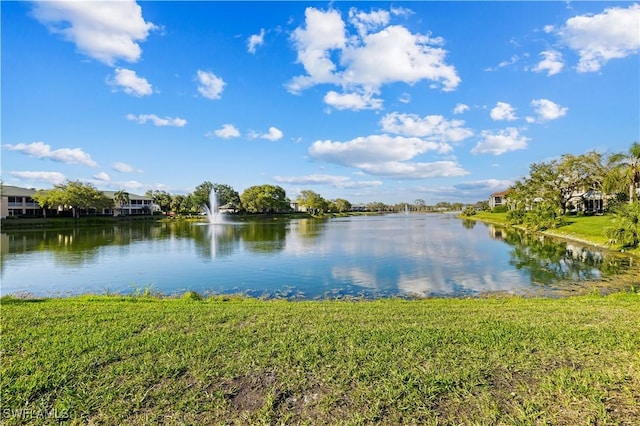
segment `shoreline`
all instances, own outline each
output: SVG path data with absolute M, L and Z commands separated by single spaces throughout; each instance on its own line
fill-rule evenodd
M 549 229 L 542 231 L 528 231 L 520 226 L 511 225 L 499 217 L 492 218 L 485 215 L 467 217 L 463 216 L 457 216 L 462 220 L 471 220 L 502 227 L 519 229 L 524 232 L 529 232 L 540 235 L 553 238 L 567 242 L 573 242 L 619 254 L 632 257 L 640 260 L 640 248 L 636 249 L 628 250 L 618 248 L 614 248 L 609 245 L 589 238 L 584 236 L 578 236 L 570 232 L 561 232 L 562 228 L 553 229 Z M 491 215 L 496 213 L 487 213 Z

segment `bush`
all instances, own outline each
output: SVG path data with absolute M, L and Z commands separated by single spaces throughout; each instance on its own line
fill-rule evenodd
M 504 205 L 500 205 L 502 206 L 497 206 L 492 209 L 492 212 L 495 213 L 505 213 L 509 211 L 508 206 Z
M 515 225 L 519 225 L 523 223 L 526 214 L 525 210 L 519 209 L 515 209 L 517 210 L 511 210 L 507 212 L 507 219 L 509 223 Z
M 474 207 L 468 206 L 467 207 L 466 206 L 462 212 L 462 215 L 467 217 L 472 216 L 476 214 L 476 210 Z
M 561 215 L 560 215 L 555 207 L 548 204 L 540 203 L 532 210 L 527 211 L 523 222 L 527 229 L 535 231 L 542 231 L 547 229 L 560 227 L 566 224 L 565 218 Z
M 182 297 L 180 297 L 184 300 L 198 301 L 202 301 L 204 297 L 197 292 L 195 291 L 189 291 L 185 293 L 184 293 Z
M 632 204 L 624 204 L 617 207 L 614 213 L 614 217 L 612 221 L 613 225 L 605 229 L 605 234 L 609 241 L 610 245 L 618 245 L 624 248 L 634 248 L 640 246 L 640 202 L 635 202 Z

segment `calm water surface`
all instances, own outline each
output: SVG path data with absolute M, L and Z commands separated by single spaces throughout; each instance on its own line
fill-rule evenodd
M 54 296 L 87 293 L 126 293 L 151 287 L 154 291 L 170 294 L 193 290 L 204 293 L 240 293 L 254 296 L 289 297 L 310 299 L 347 296 L 370 297 L 403 296 L 464 296 L 496 291 L 523 293 L 557 290 L 567 286 L 621 272 L 628 267 L 628 261 L 609 253 L 589 250 L 570 244 L 561 244 L 476 222 L 459 220 L 451 215 L 408 215 L 361 216 L 323 220 L 301 219 L 295 220 L 221 224 L 159 223 L 126 224 L 105 228 L 88 228 L 59 231 L 2 232 L 0 273 L 2 294 L 28 294 L 36 296 Z

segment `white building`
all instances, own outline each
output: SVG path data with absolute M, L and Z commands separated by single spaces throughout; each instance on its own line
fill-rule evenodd
M 23 188 L 7 185 L 2 185 L 0 197 L 1 197 L 0 218 L 13 217 L 44 217 L 44 212 L 42 208 L 32 197 L 38 190 L 31 188 Z M 88 214 L 103 215 L 150 215 L 153 211 L 152 199 L 148 197 L 129 193 L 129 203 L 118 205 L 114 202 L 113 208 L 105 209 L 101 211 L 95 211 L 87 212 Z M 114 200 L 115 191 L 102 191 L 104 195 Z M 57 210 L 62 211 L 62 206 Z M 51 212 L 46 215 L 50 216 Z
M 39 217 L 43 216 L 43 209 L 33 200 L 32 195 L 35 194 L 36 190 L 6 185 L 2 185 L 1 194 L 1 200 L 0 217 L 5 218 L 11 216 L 22 216 Z

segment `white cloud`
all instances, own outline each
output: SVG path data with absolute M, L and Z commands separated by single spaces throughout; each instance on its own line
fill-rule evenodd
M 464 182 L 459 184 L 454 185 L 454 189 L 467 193 L 479 193 L 488 195 L 490 193 L 495 192 L 499 190 L 503 190 L 509 187 L 513 184 L 513 181 L 509 180 L 489 179 L 484 180 L 480 180 Z
M 197 80 L 199 84 L 198 89 L 199 93 L 201 93 L 203 97 L 210 99 L 220 99 L 224 88 L 226 84 L 223 79 L 213 74 L 215 73 L 199 70 L 197 72 Z
M 427 194 L 431 197 L 437 200 L 460 200 L 464 202 L 471 202 L 481 200 L 486 200 L 489 194 L 509 188 L 514 182 L 510 180 L 490 179 L 484 180 L 467 181 L 449 186 L 436 186 L 432 185 L 426 186 L 419 186 L 413 189 L 421 193 Z
M 411 95 L 408 93 L 404 92 L 398 97 L 398 101 L 406 104 L 411 102 Z
M 505 60 L 501 62 L 495 67 L 489 67 L 484 70 L 486 71 L 493 72 L 505 67 L 512 65 L 518 62 L 519 61 L 519 57 L 517 55 L 513 55 L 509 60 Z
M 378 94 L 382 85 L 398 82 L 413 84 L 423 80 L 429 80 L 446 91 L 454 90 L 460 81 L 455 68 L 445 63 L 446 51 L 440 47 L 444 43 L 441 38 L 412 33 L 403 26 L 389 25 L 390 13 L 383 11 L 361 12 L 353 8 L 349 12 L 349 19 L 356 29 L 356 34 L 350 34 L 339 12 L 335 10 L 323 11 L 308 6 L 305 13 L 305 26 L 296 29 L 292 37 L 298 56 L 298 62 L 304 66 L 306 74 L 294 77 L 287 85 L 289 92 L 296 93 L 318 84 L 332 84 L 343 88 L 343 95 L 331 90 L 325 97 L 325 102 L 333 102 L 333 106 L 339 105 L 346 109 L 377 109 L 381 100 L 375 99 L 375 103 L 365 102 L 366 98 L 363 94 Z
M 248 50 L 249 53 L 255 54 L 256 50 L 256 47 L 263 45 L 264 42 L 265 30 L 263 29 L 262 28 L 259 34 L 255 34 L 250 36 L 247 42 Z
M 333 73 L 336 67 L 330 57 L 331 50 L 344 48 L 346 42 L 345 25 L 338 11 L 332 10 L 324 12 L 311 7 L 305 9 L 305 18 L 306 28 L 298 28 L 293 32 L 292 36 L 297 52 L 297 59 L 304 67 L 308 75 L 295 77 L 288 86 L 289 90 L 295 93 L 319 83 L 338 83 L 339 79 Z
M 611 59 L 622 58 L 639 53 L 640 47 L 640 4 L 636 3 L 626 8 L 616 7 L 605 9 L 602 13 L 594 15 L 581 15 L 570 18 L 558 32 L 559 35 L 565 44 L 578 53 L 580 57 L 577 68 L 578 72 L 592 72 L 597 71 Z
M 413 10 L 406 8 L 398 6 L 391 6 L 390 10 L 393 15 L 406 17 L 411 15 L 414 14 Z
M 175 117 L 177 118 L 166 117 L 162 118 L 154 114 L 141 114 L 139 115 L 129 114 L 125 117 L 130 121 L 134 121 L 140 124 L 144 124 L 150 122 L 159 127 L 167 126 L 178 127 L 183 127 L 187 124 L 187 120 L 181 118 Z
M 355 181 L 348 177 L 342 176 L 312 174 L 314 175 L 300 176 L 295 177 L 277 176 L 273 177 L 274 181 L 285 184 L 304 185 L 327 185 L 338 188 L 361 188 L 374 187 L 382 185 L 382 181 L 377 180 L 363 181 Z
M 455 115 L 461 114 L 469 110 L 471 108 L 467 105 L 462 103 L 459 103 L 454 107 L 453 112 Z
M 390 15 L 388 11 L 382 10 L 372 11 L 368 13 L 367 12 L 359 11 L 355 8 L 350 8 L 348 15 L 350 23 L 356 28 L 359 35 L 363 37 L 372 31 L 380 28 L 388 24 L 390 20 Z
M 482 140 L 478 142 L 476 146 L 471 151 L 472 154 L 487 154 L 500 155 L 513 150 L 525 149 L 530 139 L 522 135 L 520 135 L 518 129 L 512 127 L 493 133 L 489 131 L 482 131 Z
M 154 92 L 152 86 L 145 78 L 138 77 L 135 71 L 122 68 L 117 68 L 115 71 L 115 75 L 113 78 L 109 77 L 107 79 L 107 83 L 116 89 L 120 88 L 126 93 L 138 97 L 150 95 Z
M 68 1 L 44 1 L 34 3 L 33 14 L 36 19 L 46 26 L 52 33 L 59 34 L 67 40 L 74 43 L 80 52 L 111 66 L 118 60 L 123 60 L 129 62 L 139 61 L 142 51 L 138 43 L 146 40 L 150 31 L 157 28 L 153 23 L 144 21 L 141 8 L 135 1 L 127 0 L 102 2 Z
M 101 172 L 93 176 L 93 178 L 99 181 L 104 182 L 108 182 L 110 181 L 110 177 L 107 173 L 103 172 Z
M 415 137 L 392 136 L 386 135 L 371 135 L 366 137 L 359 137 L 346 142 L 322 141 L 314 141 L 309 150 L 310 156 L 315 159 L 356 168 L 363 172 L 374 175 L 398 178 L 415 179 L 449 176 L 461 176 L 468 173 L 460 165 L 453 161 L 419 162 L 412 162 L 408 161 L 419 155 L 429 151 L 446 152 L 451 148 L 446 144 L 428 141 Z
M 140 182 L 132 180 L 129 181 L 119 182 L 118 185 L 124 189 L 131 192 L 134 192 L 145 188 L 148 186 Z
M 339 110 L 352 110 L 356 111 L 366 109 L 381 109 L 383 103 L 382 99 L 373 97 L 375 93 L 348 93 L 340 94 L 334 91 L 328 91 L 324 98 L 325 103 Z
M 364 137 L 359 137 L 346 142 L 342 142 L 326 140 L 313 142 L 308 153 L 314 158 L 334 163 L 359 167 L 364 164 L 409 160 L 428 151 L 441 151 L 448 146 L 414 137 L 379 135 L 371 135 Z
M 440 83 L 445 91 L 455 90 L 460 80 L 454 67 L 447 65 L 444 61 L 447 52 L 439 46 L 444 42 L 441 38 L 432 38 L 427 35 L 415 34 L 410 33 L 405 27 L 395 25 L 387 27 L 378 33 L 370 34 L 362 39 L 362 45 L 350 44 L 342 53 L 342 62 L 348 66 L 341 77 L 345 83 L 375 87 L 385 84 L 396 82 L 402 82 L 413 84 L 425 79 Z M 382 62 L 379 58 L 386 58 Z
M 515 114 L 515 109 L 510 104 L 503 102 L 497 102 L 496 106 L 491 110 L 490 115 L 493 120 L 499 121 L 503 120 L 510 121 L 516 120 L 517 118 Z
M 223 124 L 222 128 L 216 130 L 212 133 L 207 133 L 208 136 L 215 136 L 220 138 L 227 139 L 241 136 L 239 130 L 232 124 Z
M 132 166 L 126 163 L 122 162 L 116 162 L 111 165 L 112 169 L 117 171 L 121 173 L 129 173 L 133 172 L 142 173 L 142 170 L 137 170 Z
M 458 142 L 472 136 L 473 132 L 467 128 L 461 127 L 466 123 L 462 120 L 446 120 L 443 116 L 437 115 L 428 115 L 422 118 L 415 114 L 406 114 L 395 112 L 385 115 L 380 122 L 384 131 L 407 136 L 412 136 L 428 138 L 441 142 Z
M 49 159 L 53 161 L 69 164 L 80 164 L 92 167 L 97 167 L 98 165 L 95 161 L 91 159 L 91 156 L 79 148 L 63 148 L 55 150 L 51 150 L 51 146 L 42 142 L 34 142 L 30 144 L 21 143 L 14 145 L 8 144 L 3 146 L 6 150 L 21 152 L 29 156 L 40 159 Z
M 453 161 L 419 162 L 405 162 L 391 161 L 389 162 L 370 164 L 361 164 L 359 167 L 364 171 L 370 174 L 375 175 L 395 178 L 414 179 L 419 179 L 441 177 L 448 177 L 463 176 L 469 173 L 457 163 Z
M 57 172 L 33 171 L 11 171 L 10 175 L 23 180 L 29 181 L 33 181 L 44 182 L 55 185 L 64 183 L 66 180 L 65 176 L 61 173 Z
M 545 121 L 554 120 L 563 116 L 567 113 L 568 109 L 567 107 L 563 107 L 549 100 L 545 99 L 532 100 L 531 104 L 535 109 L 539 121 Z
M 270 127 L 268 133 L 260 135 L 260 138 L 272 141 L 276 141 L 282 138 L 283 136 L 283 132 L 277 128 L 275 127 Z
M 563 69 L 564 64 L 561 52 L 551 50 L 540 52 L 540 56 L 543 56 L 544 59 L 535 66 L 532 70 L 536 72 L 542 72 L 546 71 L 548 76 L 554 75 L 559 73 Z

